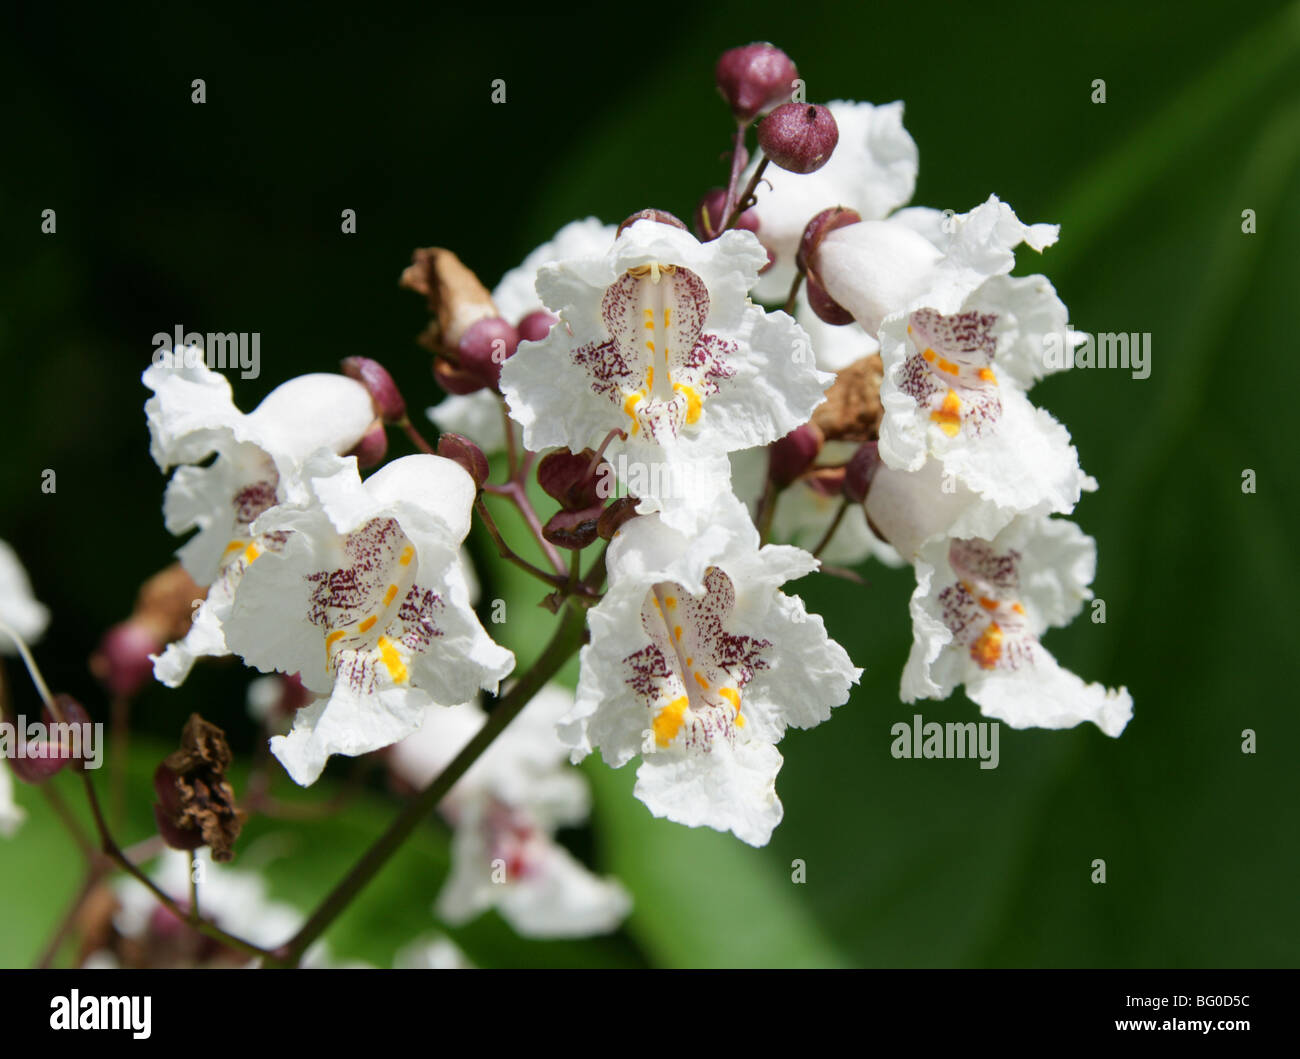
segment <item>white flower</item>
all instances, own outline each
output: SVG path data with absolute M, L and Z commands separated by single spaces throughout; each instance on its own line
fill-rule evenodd
M 724 493 L 696 536 L 681 535 L 653 515 L 635 518 L 617 533 L 608 552 L 609 592 L 589 614 L 591 643 L 583 648 L 576 706 L 559 730 L 578 760 L 597 747 L 608 764 L 617 768 L 641 754 L 635 794 L 656 814 L 686 825 L 728 830 L 752 845 L 765 845 L 783 813 L 774 784 L 783 759 L 775 747 L 788 725 L 806 729 L 826 720 L 860 675 L 840 646 L 829 639 L 821 618 L 807 613 L 800 599 L 779 592 L 780 584 L 815 570 L 818 563 L 806 552 L 787 546 L 758 547 L 758 536 L 740 502 Z
M 213 862 L 206 848 L 197 851 L 199 876 L 198 893 L 201 916 L 226 932 L 263 949 L 277 947 L 289 941 L 306 919 L 298 909 L 270 897 L 263 877 L 253 872 L 226 867 Z M 123 877 L 113 885 L 119 906 L 114 916 L 114 927 L 123 936 L 148 945 L 151 938 L 164 942 L 163 952 L 173 951 L 165 943 L 167 935 L 188 930 L 159 902 L 153 893 L 132 877 Z M 159 887 L 183 907 L 189 906 L 191 862 L 189 853 L 167 851 L 150 874 Z M 304 953 L 303 967 L 325 967 L 331 963 L 325 943 L 317 942 Z M 116 967 L 116 958 L 106 952 L 93 955 L 85 966 Z M 227 960 L 244 961 L 244 957 L 228 951 Z M 250 960 L 244 966 L 257 967 L 258 960 Z
M 766 313 L 746 298 L 766 254 L 751 232 L 732 231 L 704 245 L 679 228 L 643 219 L 628 227 L 604 257 L 566 261 L 542 267 L 537 284 L 540 295 L 562 320 L 542 342 L 524 343 L 502 368 L 502 391 L 531 451 L 562 445 L 576 451 L 599 445 L 615 429 L 627 431 L 627 441 L 610 445 L 611 463 L 625 453 L 631 466 L 669 466 L 663 480 L 651 474 L 642 511 L 656 510 L 664 498 L 701 501 L 726 477 L 726 452 L 769 443 L 807 421 L 831 379 L 816 370 L 806 335 L 787 313 Z
M 442 935 L 431 935 L 416 940 L 400 949 L 394 958 L 393 969 L 416 970 L 456 970 L 473 969 L 475 965 L 469 959 L 452 941 Z
M 255 551 L 250 524 L 269 507 L 298 496 L 297 473 L 304 459 L 321 446 L 342 454 L 354 447 L 377 417 L 370 396 L 362 384 L 342 375 L 314 374 L 294 378 L 274 389 L 251 414 L 241 413 L 234 405 L 229 382 L 183 348 L 144 371 L 142 381 L 156 393 L 145 405 L 151 437 L 151 453 L 162 471 L 177 466 L 164 495 L 164 514 L 167 530 L 177 535 L 198 529 L 177 554 L 196 583 L 211 586 L 188 634 L 155 658 L 155 676 L 173 688 L 184 681 L 198 657 L 228 655 L 222 627 L 250 555 Z M 207 466 L 196 466 L 214 455 Z
M 1132 700 L 1125 688 L 1115 690 L 1085 682 L 1060 666 L 1039 640 L 1048 628 L 1069 623 L 1092 595 L 1089 587 L 1095 571 L 1095 543 L 1070 521 L 1045 518 L 1018 518 L 993 540 L 935 538 L 923 547 L 916 563 L 917 586 L 910 604 L 915 638 L 902 682 L 902 699 L 908 703 L 920 698 L 946 698 L 960 683 L 983 714 L 1017 727 L 1067 728 L 1089 720 L 1110 736 L 1118 736 L 1132 716 Z
M 13 836 L 25 818 L 25 811 L 14 801 L 14 786 L 9 767 L 4 761 L 0 759 L 0 838 L 8 838 Z
M 556 828 L 584 823 L 591 808 L 586 780 L 567 763 L 568 751 L 555 733 L 555 722 L 573 706 L 573 695 L 558 686 L 548 686 L 531 701 L 453 788 L 440 807 L 455 828 L 452 871 L 437 901 L 437 914 L 450 925 L 462 925 L 493 906 L 519 934 L 531 937 L 575 937 L 615 930 L 630 910 L 630 897 L 616 880 L 597 878 L 553 839 Z M 437 776 L 482 726 L 487 716 L 476 704 L 427 710 L 421 729 L 394 748 L 390 760 L 395 771 L 413 785 L 425 786 Z
M 892 468 L 913 471 L 935 458 L 946 475 L 967 486 L 1001 512 L 1003 525 L 1015 514 L 1070 513 L 1084 491 L 1097 486 L 1082 470 L 1066 429 L 1047 412 L 1032 405 L 1023 390 L 1044 373 L 1044 335 L 1067 333 L 1066 310 L 1048 281 L 1042 276 L 1019 278 L 997 276 L 984 283 L 950 316 L 929 308 L 889 317 L 881 329 L 883 376 L 880 400 L 885 412 L 880 428 L 880 458 Z
M 298 711 L 290 734 L 271 739 L 272 750 L 297 783 L 314 783 L 331 754 L 360 755 L 399 741 L 418 727 L 425 705 L 464 702 L 480 688 L 492 690 L 513 667 L 513 655 L 490 640 L 474 613 L 458 548 L 468 532 L 475 487 L 468 474 L 452 461 L 426 454 L 391 461 L 362 484 L 354 461 L 319 451 L 301 470 L 308 503 L 273 507 L 255 522 L 254 534 L 280 540 L 276 548 L 254 554 L 239 586 L 225 630 L 230 649 L 262 672 L 298 673 L 306 690 L 325 697 Z
M 49 620 L 48 610 L 34 598 L 28 576 L 13 549 L 4 541 L 0 539 L 0 620 L 12 628 L 28 643 L 37 640 L 44 632 Z M 17 654 L 17 646 L 4 631 L 0 629 L 0 654 Z
M 617 231 L 616 226 L 604 224 L 593 216 L 564 225 L 552 239 L 531 251 L 521 264 L 505 274 L 490 296 L 501 317 L 514 324 L 530 313 L 544 308 L 535 288 L 538 271 L 543 265 L 567 259 L 600 256 L 613 244 Z M 426 413 L 441 432 L 453 432 L 469 437 L 488 455 L 506 447 L 501 401 L 495 392 L 485 389 L 466 395 L 450 395 Z
M 875 336 L 884 320 L 893 314 L 926 307 L 947 314 L 958 312 L 966 298 L 990 277 L 1010 272 L 1015 263 L 1014 247 L 1023 242 L 1039 252 L 1057 241 L 1058 226 L 1045 224 L 1023 225 L 1008 205 L 993 196 L 967 214 L 947 215 L 931 210 L 905 210 L 887 220 L 865 221 L 840 228 L 825 236 L 814 255 L 813 268 L 829 294 L 855 318 L 868 335 Z
M 818 212 L 838 205 L 853 209 L 865 220 L 881 220 L 912 197 L 918 166 L 917 147 L 902 125 L 903 105 L 900 101 L 878 106 L 863 102 L 833 101 L 827 105 L 838 126 L 838 143 L 828 162 L 811 174 L 795 174 L 770 165 L 763 174 L 771 188 L 760 189 L 755 210 L 759 220 L 758 235 L 764 246 L 774 253 L 774 265 L 760 277 L 754 296 L 763 301 L 784 301 L 795 274 L 795 255 L 805 226 Z M 753 164 L 745 177 L 752 175 Z

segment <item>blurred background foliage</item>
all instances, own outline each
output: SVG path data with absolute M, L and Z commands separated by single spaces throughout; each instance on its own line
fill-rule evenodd
M 424 4 L 418 14 L 341 5 L 204 12 L 184 6 L 6 10 L 0 42 L 0 122 L 7 161 L 0 174 L 0 390 L 7 451 L 0 463 L 0 532 L 22 555 L 54 623 L 36 653 L 52 681 L 105 720 L 108 706 L 84 664 L 103 629 L 129 612 L 136 589 L 175 549 L 158 513 L 164 481 L 148 456 L 139 379 L 159 330 L 261 332 L 262 375 L 232 382 L 245 409 L 283 380 L 360 353 L 386 362 L 417 409 L 437 400 L 426 355 L 414 344 L 425 309 L 395 282 L 415 246 L 451 246 L 490 284 L 570 218 L 594 214 L 610 222 L 650 204 L 687 216 L 702 191 L 724 181 L 729 119 L 712 86 L 712 62 L 726 46 L 770 38 L 794 57 L 814 99 L 902 100 L 922 159 L 915 203 L 965 211 L 995 191 L 1027 221 L 1061 222 L 1061 244 L 1019 268 L 1051 277 L 1081 330 L 1152 332 L 1152 376 L 1080 370 L 1045 381 L 1033 396 L 1070 427 L 1085 466 L 1102 484 L 1075 516 L 1098 540 L 1106 625 L 1082 619 L 1046 643 L 1084 678 L 1131 688 L 1136 718 L 1117 742 L 1094 730 L 1002 732 L 1000 768 L 984 772 L 972 761 L 894 761 L 888 751 L 894 721 L 973 719 L 965 698 L 905 708 L 896 693 L 909 642 L 910 573 L 868 568 L 866 586 L 812 577 L 796 587 L 867 674 L 830 723 L 783 742 L 785 820 L 766 850 L 653 819 L 630 795 L 632 771 L 586 765 L 598 796 L 592 827 L 566 840 L 633 890 L 637 909 L 619 936 L 572 943 L 521 942 L 492 914 L 452 936 L 482 965 L 1272 966 L 1297 963 L 1296 563 L 1283 512 L 1294 513 L 1295 302 L 1300 271 L 1300 7 L 1275 3 L 794 5 L 768 3 L 645 11 L 573 6 L 566 15 L 463 18 Z M 28 789 L 29 824 L 0 850 L 0 966 L 34 960 L 79 883 L 74 850 Z M 334 823 L 251 825 L 277 897 L 309 908 L 393 814 L 394 800 L 378 785 Z M 445 836 L 421 833 L 328 936 L 340 954 L 385 963 L 399 943 L 434 927 L 429 908 L 446 866 Z M 130 841 L 151 831 L 147 776 L 192 709 L 225 726 L 244 755 L 256 738 L 243 706 L 248 674 L 232 664 L 202 667 L 180 692 L 153 687 L 138 699 Z M 516 601 L 501 636 L 527 660 L 549 620 L 474 537 L 487 595 Z M 33 713 L 37 700 L 11 665 L 17 707 Z M 347 767 L 338 761 L 320 787 L 293 797 L 324 799 Z M 57 235 L 39 233 L 44 208 L 57 209 Z M 357 210 L 357 234 L 340 234 L 342 209 Z M 1242 729 L 1258 732 L 1258 754 L 1241 753 Z M 507 104 L 490 103 L 492 79 L 506 79 Z M 189 102 L 194 77 L 206 79 L 207 104 Z M 1093 859 L 1106 859 L 1107 884 L 1090 883 Z M 1242 210 L 1256 210 L 1258 234 L 1242 234 Z M 41 493 L 43 469 L 57 471 L 57 493 Z M 1258 492 L 1242 494 L 1245 468 L 1257 472 Z M 1106 80 L 1106 103 L 1090 102 L 1095 78 Z M 806 863 L 806 883 L 791 883 L 793 860 Z

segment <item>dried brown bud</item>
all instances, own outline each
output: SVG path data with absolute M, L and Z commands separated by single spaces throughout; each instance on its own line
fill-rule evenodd
M 596 459 L 596 453 L 589 448 L 578 454 L 565 449 L 551 452 L 538 463 L 537 478 L 540 487 L 567 511 L 579 511 L 601 503 L 608 498 L 601 495 L 601 484 L 609 473 L 608 465 Z
M 615 499 L 598 519 L 597 528 L 598 535 L 604 540 L 608 541 L 612 539 L 621 526 L 637 516 L 636 508 L 640 500 L 634 497 L 626 496 Z
M 554 514 L 543 527 L 543 535 L 547 541 L 559 547 L 571 550 L 580 550 L 591 544 L 598 537 L 598 522 L 605 508 L 602 501 L 590 507 L 576 511 L 562 510 Z
M 192 850 L 204 845 L 210 846 L 215 861 L 229 861 L 233 856 L 233 846 L 247 816 L 235 806 L 234 790 L 224 776 L 233 758 L 223 731 L 193 713 L 183 729 L 180 748 L 167 756 L 155 773 L 154 784 L 159 800 L 154 809 L 162 837 L 173 848 Z
M 871 354 L 847 366 L 839 372 L 835 381 L 827 391 L 826 400 L 814 410 L 812 420 L 822 431 L 828 441 L 845 441 L 864 442 L 878 439 L 879 426 L 883 413 L 879 395 L 883 372 L 882 362 L 879 354 Z
M 477 320 L 499 316 L 488 291 L 473 272 L 452 252 L 443 248 L 432 247 L 414 250 L 412 264 L 402 274 L 401 285 L 426 297 L 430 311 L 436 317 L 420 340 L 438 352 L 454 353 L 462 335 Z

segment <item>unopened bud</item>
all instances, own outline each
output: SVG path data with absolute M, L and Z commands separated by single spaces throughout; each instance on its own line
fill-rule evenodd
M 89 753 L 84 740 L 89 737 L 89 730 L 82 726 L 91 724 L 88 712 L 70 695 L 58 694 L 54 697 L 58 711 L 57 715 L 47 707 L 43 708 L 41 717 L 44 731 L 38 739 L 27 739 L 28 732 L 15 723 L 19 747 L 12 749 L 9 763 L 15 775 L 23 782 L 34 785 L 42 784 L 66 766 L 79 769 L 79 762 Z
M 406 404 L 396 384 L 387 370 L 378 362 L 367 357 L 353 356 L 344 359 L 341 363 L 342 374 L 363 384 L 374 402 L 377 414 L 387 423 L 397 423 L 406 418 Z
M 786 103 L 772 111 L 758 127 L 757 138 L 765 154 L 779 167 L 795 173 L 806 174 L 820 169 L 830 157 L 838 141 L 838 127 L 829 109 L 821 105 Z
M 722 188 L 714 188 L 705 194 L 697 205 L 694 216 L 695 231 L 701 240 L 708 241 L 715 239 L 723 230 L 726 219 L 723 215 L 726 199 L 726 191 Z M 751 208 L 741 213 L 733 227 L 754 232 L 758 231 L 759 221 L 756 211 Z
M 687 231 L 687 226 L 676 216 L 666 211 L 655 209 L 644 209 L 632 214 L 623 221 L 618 227 L 616 235 L 621 235 L 624 229 L 641 220 L 649 220 L 669 225 Z
M 636 508 L 639 502 L 636 497 L 625 496 L 616 499 L 608 506 L 598 520 L 597 531 L 601 539 L 608 541 L 613 538 L 621 526 L 637 516 Z
M 862 503 L 865 499 L 875 474 L 881 463 L 878 451 L 878 442 L 870 441 L 860 446 L 846 465 L 843 489 L 844 495 L 853 503 Z
M 600 496 L 600 483 L 609 472 L 608 465 L 596 459 L 596 455 L 590 448 L 576 454 L 566 449 L 551 452 L 539 462 L 537 473 L 538 485 L 567 511 L 577 511 L 592 507 L 607 498 Z
M 356 457 L 359 468 L 366 469 L 378 466 L 386 456 L 388 439 L 385 426 L 382 421 L 376 420 L 353 448 L 346 454 Z
M 824 440 L 821 432 L 812 422 L 798 427 L 772 444 L 769 450 L 769 478 L 780 488 L 786 487 L 799 477 L 813 463 L 820 451 Z
M 598 537 L 598 521 L 604 510 L 604 504 L 598 503 L 585 509 L 576 511 L 562 510 L 554 514 L 543 527 L 543 535 L 547 541 L 557 546 L 570 550 L 580 550 L 591 544 Z
M 164 645 L 149 625 L 132 618 L 112 626 L 104 635 L 89 661 L 90 671 L 108 690 L 112 696 L 133 697 L 153 678 L 153 663 L 150 656 L 161 652 Z
M 759 114 L 789 98 L 798 75 L 796 66 L 786 53 L 768 42 L 757 42 L 723 52 L 715 67 L 715 79 L 720 93 L 738 120 L 747 123 Z
M 493 317 L 477 321 L 466 330 L 460 340 L 457 350 L 460 369 L 479 376 L 494 389 L 498 386 L 502 364 L 517 350 L 519 339 L 518 331 L 503 318 Z
M 860 213 L 850 208 L 837 206 L 821 211 L 810 220 L 803 231 L 796 255 L 796 264 L 800 271 L 811 272 L 813 257 L 823 238 L 832 231 L 861 221 Z
M 488 461 L 481 449 L 467 437 L 453 433 L 444 433 L 438 439 L 437 454 L 456 463 L 469 473 L 477 488 L 481 489 L 490 474 Z
M 539 341 L 547 337 L 554 324 L 558 321 L 558 317 L 545 310 L 537 310 L 526 315 L 517 325 L 518 336 L 520 341 Z
M 810 306 L 815 314 L 825 323 L 836 326 L 845 326 L 854 322 L 854 317 L 850 312 L 833 299 L 814 274 L 810 274 L 806 277 L 805 288 Z

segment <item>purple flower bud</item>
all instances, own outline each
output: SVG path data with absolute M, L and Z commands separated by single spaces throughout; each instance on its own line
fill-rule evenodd
M 846 476 L 846 469 L 844 465 L 831 467 L 822 467 L 816 468 L 805 475 L 803 481 L 818 494 L 830 498 L 842 495 Z
M 517 326 L 518 334 L 520 341 L 539 341 L 547 337 L 553 325 L 558 321 L 558 317 L 545 310 L 537 310 L 526 315 Z
M 542 489 L 568 511 L 578 511 L 603 503 L 601 484 L 610 473 L 609 465 L 595 459 L 595 454 L 590 448 L 576 454 L 566 449 L 552 452 L 541 460 L 537 469 L 537 480 Z
M 382 421 L 376 420 L 348 454 L 356 457 L 359 468 L 366 469 L 377 466 L 384 460 L 387 449 L 387 433 Z
M 636 497 L 624 496 L 614 500 L 599 518 L 597 525 L 597 531 L 602 540 L 610 541 L 621 526 L 637 516 L 636 508 L 639 502 Z
M 543 535 L 547 541 L 559 547 L 574 551 L 583 549 L 592 543 L 598 536 L 598 522 L 604 510 L 603 501 L 592 506 L 578 511 L 562 510 L 554 514 L 543 527 Z
M 70 695 L 55 694 L 55 702 L 59 709 L 58 719 L 48 707 L 43 708 L 41 718 L 47 734 L 35 740 L 27 740 L 25 729 L 17 733 L 22 747 L 21 756 L 13 756 L 9 762 L 15 775 L 23 782 L 35 785 L 42 784 L 66 766 L 77 768 L 86 751 L 82 738 L 87 730 L 80 727 L 91 722 L 86 710 Z M 60 723 L 82 729 L 79 734 L 73 735 L 65 729 L 53 728 Z M 68 739 L 76 739 L 75 745 L 67 743 Z
M 851 208 L 836 206 L 822 211 L 815 215 L 805 227 L 796 256 L 796 265 L 802 272 L 812 272 L 811 264 L 815 252 L 826 235 L 835 230 L 861 221 L 861 215 Z
M 801 174 L 811 173 L 822 167 L 830 157 L 838 141 L 838 129 L 834 118 L 826 107 L 819 105 L 788 103 L 774 109 L 758 126 L 757 135 L 760 146 L 773 163 L 786 170 Z
M 795 65 L 788 55 L 770 43 L 757 42 L 723 52 L 715 68 L 715 78 L 720 93 L 738 120 L 747 123 L 759 114 L 789 98 L 798 75 Z
M 495 389 L 499 382 L 501 366 L 517 349 L 519 338 L 517 330 L 502 317 L 480 319 L 469 326 L 462 335 L 457 348 L 461 369 L 484 380 L 487 385 Z
M 89 661 L 91 671 L 105 686 L 112 696 L 131 697 L 138 693 L 153 677 L 153 665 L 150 655 L 160 653 L 164 646 L 153 631 L 143 623 L 129 619 L 113 626 L 106 632 Z
M 616 235 L 621 235 L 624 229 L 641 220 L 649 220 L 669 225 L 687 231 L 687 226 L 676 216 L 666 211 L 655 209 L 643 209 L 627 217 L 618 227 Z
M 342 374 L 363 384 L 370 394 L 379 415 L 385 422 L 394 423 L 402 421 L 406 416 L 405 402 L 396 384 L 386 369 L 376 361 L 365 357 L 353 356 L 344 359 L 341 363 Z
M 795 429 L 769 447 L 769 477 L 780 489 L 788 486 L 809 468 L 820 452 L 824 439 L 821 431 L 813 423 L 807 423 Z
M 489 465 L 486 457 L 478 446 L 468 438 L 455 433 L 444 433 L 439 438 L 437 448 L 438 455 L 458 464 L 469 473 L 477 488 L 482 488 L 489 475 Z
M 705 194 L 697 205 L 694 216 L 695 231 L 702 241 L 709 241 L 721 234 L 726 218 L 722 216 L 727 192 L 722 188 L 714 188 Z M 745 211 L 738 217 L 734 228 L 757 232 L 759 225 L 758 217 L 754 208 Z
M 809 274 L 806 278 L 805 287 L 810 306 L 816 315 L 827 324 L 843 326 L 854 322 L 854 318 L 850 312 L 833 299 L 813 274 Z
M 878 451 L 878 442 L 870 441 L 861 445 L 846 465 L 843 490 L 846 497 L 854 503 L 862 503 L 865 499 L 875 474 L 881 463 Z

